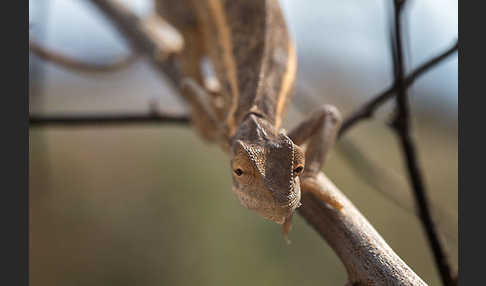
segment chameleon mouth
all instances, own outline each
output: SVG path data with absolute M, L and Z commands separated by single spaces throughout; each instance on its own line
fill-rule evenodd
M 242 192 L 236 188 L 232 188 L 237 197 L 242 205 L 251 210 L 255 211 L 265 218 L 279 224 L 283 224 L 294 211 L 298 207 L 301 205 L 300 200 L 301 196 L 300 187 L 300 183 L 298 179 L 296 181 L 294 178 L 292 188 L 287 196 L 288 200 L 284 202 L 277 203 L 275 200 L 271 201 L 264 200 L 254 192 Z
M 289 208 L 293 210 L 299 207 L 302 204 L 300 203 L 301 195 L 300 181 L 299 177 L 296 177 L 293 181 L 292 188 L 289 193 L 288 198 L 288 202 L 280 204 L 281 207 L 285 207 Z

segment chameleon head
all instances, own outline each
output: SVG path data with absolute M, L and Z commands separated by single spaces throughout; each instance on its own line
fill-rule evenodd
M 232 189 L 244 206 L 257 212 L 265 218 L 280 224 L 284 223 L 292 214 L 295 209 L 300 206 L 300 176 L 304 169 L 304 150 L 293 143 L 291 139 L 282 132 L 268 137 L 268 134 L 256 120 L 257 126 L 253 128 L 254 136 L 248 136 L 233 141 L 231 151 L 232 158 L 231 163 L 233 175 L 233 184 Z

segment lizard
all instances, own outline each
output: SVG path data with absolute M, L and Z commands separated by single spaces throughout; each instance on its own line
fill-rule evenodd
M 297 74 L 297 59 L 296 48 L 277 0 L 156 0 L 156 12 L 163 17 L 181 33 L 184 40 L 184 47 L 180 53 L 181 69 L 185 77 L 181 85 L 181 92 L 190 104 L 192 121 L 199 134 L 208 141 L 218 143 L 229 156 L 232 176 L 232 190 L 243 206 L 258 213 L 265 218 L 281 225 L 286 240 L 291 227 L 291 219 L 294 212 L 301 204 L 301 184 L 319 173 L 335 140 L 342 120 L 340 113 L 336 107 L 326 104 L 319 107 L 288 132 L 282 128 L 282 122 L 293 93 Z M 204 57 L 209 58 L 221 88 L 214 92 L 204 86 L 204 76 L 200 67 Z M 310 183 L 303 189 L 313 192 L 332 207 L 340 210 L 343 205 L 322 193 Z

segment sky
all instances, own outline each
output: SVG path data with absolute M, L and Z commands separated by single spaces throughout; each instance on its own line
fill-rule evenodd
M 392 66 L 387 35 L 388 21 L 386 1 L 330 1 L 312 0 L 300 1 L 284 0 L 283 7 L 301 54 L 310 55 L 309 59 L 317 66 L 330 66 L 322 71 L 329 73 L 336 72 L 341 73 L 351 81 L 356 82 L 365 89 L 378 91 L 384 88 L 383 80 L 387 79 L 391 83 L 391 72 Z M 424 0 L 420 1 L 408 1 L 406 8 L 406 17 L 402 25 L 409 28 L 405 30 L 409 40 L 407 46 L 407 70 L 410 70 L 452 45 L 458 36 L 458 11 L 457 2 L 448 0 Z M 445 101 L 453 109 L 457 109 L 458 66 L 457 53 L 435 69 L 427 74 L 414 85 L 413 90 L 427 92 L 433 96 L 439 96 L 433 100 Z

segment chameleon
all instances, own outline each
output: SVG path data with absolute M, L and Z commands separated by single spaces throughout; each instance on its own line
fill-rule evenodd
M 336 135 L 342 121 L 340 113 L 336 107 L 327 104 L 320 106 L 288 132 L 281 126 L 295 88 L 297 69 L 297 59 L 296 48 L 277 0 L 157 0 L 155 8 L 156 13 L 164 18 L 180 32 L 184 40 L 184 46 L 179 55 L 181 72 L 184 76 L 180 89 L 183 96 L 188 100 L 191 110 L 191 117 L 195 128 L 205 140 L 219 144 L 224 151 L 229 154 L 232 177 L 232 190 L 243 206 L 258 213 L 264 218 L 282 225 L 286 239 L 290 230 L 292 215 L 300 205 L 302 181 L 317 175 L 326 160 L 329 150 L 336 140 Z M 208 87 L 200 64 L 207 58 L 212 65 L 219 87 L 215 90 Z M 334 208 L 341 209 L 341 205 L 321 193 L 317 195 Z M 319 192 L 309 184 L 304 191 Z
M 296 49 L 277 0 L 156 0 L 154 12 L 141 22 L 141 29 L 157 40 L 162 59 L 175 53 L 183 79 L 180 88 L 180 94 L 187 102 L 191 110 L 191 121 L 195 129 L 205 140 L 219 144 L 224 151 L 229 154 L 232 177 L 232 190 L 242 205 L 267 219 L 282 225 L 283 233 L 286 239 L 291 228 L 291 220 L 294 212 L 300 206 L 301 190 L 313 192 L 320 199 L 338 210 L 342 208 L 341 204 L 321 191 L 312 182 L 320 171 L 334 142 L 342 120 L 336 107 L 326 104 L 319 107 L 288 132 L 281 126 L 294 91 L 297 72 L 297 58 Z M 103 71 L 125 66 L 116 64 L 104 66 L 87 64 L 41 47 L 31 40 L 31 50 L 58 64 L 80 71 Z M 211 78 L 202 68 L 202 63 L 209 59 L 216 78 Z

